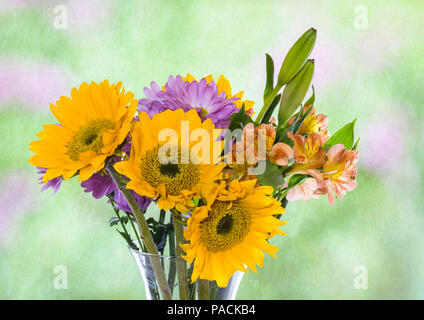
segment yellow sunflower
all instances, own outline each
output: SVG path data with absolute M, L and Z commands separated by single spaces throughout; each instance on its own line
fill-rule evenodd
M 174 208 L 185 213 L 192 204 L 191 198 L 198 197 L 203 188 L 216 181 L 222 179 L 222 173 L 225 163 L 220 163 L 219 155 L 222 150 L 222 142 L 216 140 L 221 131 L 214 128 L 213 122 L 209 119 L 202 122 L 195 109 L 185 112 L 181 108 L 174 111 L 169 110 L 153 115 L 152 119 L 144 112 L 139 113 L 139 122 L 136 122 L 131 132 L 132 142 L 132 147 L 129 159 L 115 164 L 115 169 L 130 179 L 126 187 L 133 190 L 138 194 L 152 198 L 158 198 L 157 203 L 160 209 L 167 210 Z M 191 141 L 191 137 L 202 131 L 206 135 L 200 139 Z M 176 135 L 172 138 L 163 139 L 170 131 Z M 166 143 L 170 148 L 165 148 Z M 203 150 L 198 146 L 204 146 Z
M 247 267 L 256 273 L 256 265 L 262 266 L 264 259 L 263 251 L 275 257 L 275 252 L 279 250 L 276 246 L 269 244 L 267 240 L 276 234 L 285 235 L 278 227 L 286 223 L 272 216 L 282 214 L 284 210 L 279 202 L 272 197 L 273 188 L 269 186 L 256 186 L 256 180 L 249 180 L 241 182 L 234 179 L 226 188 L 223 182 L 215 188 L 209 188 L 216 194 L 208 198 L 216 200 L 206 206 L 196 208 L 187 222 L 187 227 L 184 231 L 184 237 L 189 243 L 181 245 L 186 255 L 182 257 L 190 264 L 195 262 L 191 279 L 193 283 L 198 278 L 214 281 L 221 287 L 226 287 L 231 276 L 238 270 L 247 273 Z
M 79 172 L 79 180 L 84 181 L 90 178 L 94 172 L 103 168 L 107 157 L 113 155 L 117 147 L 123 142 L 131 128 L 131 123 L 137 108 L 137 103 L 132 92 L 125 92 L 121 82 L 112 85 L 106 80 L 99 84 L 92 82 L 88 84 L 84 82 L 78 89 L 74 88 L 71 92 L 71 97 L 62 97 L 57 101 L 56 106 L 52 104 L 50 109 L 60 124 L 43 125 L 44 130 L 36 135 L 42 140 L 33 141 L 30 145 L 30 150 L 36 154 L 28 160 L 33 165 L 47 169 L 42 181 L 46 183 L 50 180 L 61 176 L 66 180 L 70 178 Z

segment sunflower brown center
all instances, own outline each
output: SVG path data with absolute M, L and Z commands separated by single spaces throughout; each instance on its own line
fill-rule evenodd
M 217 228 L 217 233 L 221 235 L 229 234 L 228 233 L 232 231 L 234 221 L 232 216 L 228 214 L 222 218 L 221 219 L 218 223 Z
M 88 150 L 91 150 L 97 153 L 101 150 L 103 146 L 102 137 L 102 131 L 106 129 L 114 129 L 114 124 L 111 120 L 107 119 L 97 119 L 91 121 L 84 126 L 80 128 L 72 138 L 68 146 L 68 151 L 67 153 L 72 160 L 77 161 L 79 160 L 79 154 Z
M 199 183 L 200 179 L 200 173 L 197 165 L 187 161 L 181 161 L 181 152 L 178 152 L 178 160 L 165 163 L 159 159 L 160 157 L 159 150 L 160 146 L 159 146 L 146 152 L 141 162 L 140 168 L 142 176 L 146 182 L 148 182 L 152 187 L 156 188 L 161 184 L 165 185 L 167 194 L 172 195 L 178 195 L 183 190 L 189 190 Z
M 180 173 L 179 169 L 178 164 L 177 164 L 167 163 L 169 164 L 164 164 L 160 165 L 159 169 L 162 175 L 165 175 L 171 177 L 171 178 L 176 176 L 179 172 Z
M 200 223 L 201 229 L 201 241 L 208 251 L 217 252 L 227 250 L 242 242 L 250 230 L 250 214 L 246 207 L 239 201 L 230 202 L 228 201 L 215 201 L 210 210 L 209 216 Z

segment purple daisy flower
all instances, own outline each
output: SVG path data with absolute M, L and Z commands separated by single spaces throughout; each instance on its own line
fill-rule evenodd
M 98 173 L 94 173 L 88 180 L 82 182 L 81 185 L 86 193 L 92 193 L 93 198 L 99 199 L 113 192 L 113 201 L 116 203 L 115 208 L 128 212 L 132 212 L 125 198 L 122 193 L 117 187 L 109 175 L 102 175 Z M 137 202 L 142 211 L 145 212 L 147 208 L 151 203 L 151 199 L 140 195 L 131 190 L 130 190 Z
M 187 82 L 180 76 L 174 77 L 170 75 L 163 91 L 155 82 L 151 82 L 151 88 L 145 87 L 144 91 L 146 98 L 139 99 L 139 112 L 145 111 L 151 117 L 156 113 L 160 113 L 167 109 L 174 110 L 181 108 L 185 111 L 192 109 L 197 109 L 199 116 L 203 119 L 211 119 L 217 128 L 227 128 L 230 122 L 229 119 L 232 114 L 239 111 L 234 102 L 240 98 L 233 98 L 227 99 L 225 92 L 218 93 L 218 88 L 214 81 L 207 83 L 206 79 L 202 79 L 198 81 Z
M 41 177 L 38 178 L 40 184 L 43 184 L 41 191 L 44 191 L 50 188 L 51 188 L 54 190 L 53 194 L 56 194 L 60 187 L 63 180 L 63 178 L 62 177 L 58 177 L 51 180 L 50 180 L 46 183 L 43 182 L 43 177 L 47 170 L 46 168 L 38 167 L 37 166 L 38 172 L 38 174 L 41 174 Z

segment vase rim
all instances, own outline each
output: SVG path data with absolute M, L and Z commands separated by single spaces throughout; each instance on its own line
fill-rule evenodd
M 157 254 L 152 254 L 147 252 L 139 251 L 141 250 L 136 250 L 130 247 L 128 247 L 131 252 L 133 253 L 142 255 L 147 256 L 157 257 L 163 259 L 182 259 L 183 261 L 183 258 L 177 256 L 173 256 Z

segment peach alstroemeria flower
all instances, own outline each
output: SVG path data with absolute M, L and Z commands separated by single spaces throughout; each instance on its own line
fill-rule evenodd
M 256 128 L 254 128 L 255 132 L 254 139 L 254 154 L 261 160 L 269 159 L 272 162 L 278 165 L 283 166 L 288 164 L 288 160 L 293 157 L 293 152 L 292 148 L 288 145 L 281 142 L 274 144 L 276 133 L 275 127 L 271 124 L 262 124 Z M 258 138 L 260 130 L 264 130 L 265 134 L 266 143 L 265 144 L 265 158 L 262 150 L 258 150 Z M 253 124 L 251 123 L 246 126 L 245 130 L 252 130 Z M 248 142 L 245 138 L 245 142 L 248 149 L 249 145 Z
M 309 178 L 301 184 L 289 190 L 285 198 L 289 201 L 296 201 L 301 199 L 305 202 L 313 198 L 315 199 L 318 198 L 315 192 L 317 190 L 318 186 L 317 180 L 314 178 Z
M 337 144 L 331 147 L 327 153 L 327 160 L 324 165 L 322 172 L 323 178 L 318 187 L 317 194 L 323 194 L 328 193 L 328 199 L 330 204 L 333 205 L 336 200 L 332 191 L 342 200 L 347 191 L 351 191 L 357 186 L 356 179 L 358 156 L 358 152 L 354 150 L 346 150 L 343 144 Z
M 323 114 L 315 114 L 315 109 L 312 105 L 308 105 L 303 107 L 302 112 L 303 116 L 307 112 L 312 108 L 312 109 L 306 117 L 300 127 L 297 133 L 303 135 L 311 134 L 312 133 L 318 133 L 321 140 L 321 144 L 323 144 L 327 141 L 329 137 L 328 126 L 328 117 Z M 290 126 L 296 118 L 293 116 L 289 121 Z
M 288 164 L 288 160 L 293 157 L 293 151 L 289 145 L 280 142 L 275 144 L 274 143 L 276 135 L 276 130 L 272 124 L 262 124 L 255 128 L 253 123 L 249 123 L 244 127 L 241 141 L 238 142 L 233 145 L 233 150 L 232 157 L 235 162 L 241 165 L 240 158 L 244 164 L 256 165 L 259 160 L 264 160 L 268 159 L 272 162 L 278 165 L 283 166 Z
M 308 169 L 303 173 L 311 176 L 305 180 L 302 184 L 296 186 L 288 191 L 286 198 L 289 201 L 295 201 L 301 199 L 305 202 L 311 199 L 311 198 L 316 199 L 318 198 L 318 194 L 316 194 L 319 186 L 322 182 L 323 178 L 322 174 L 316 169 Z M 287 188 L 288 183 L 287 181 L 286 186 Z
M 305 138 L 301 135 L 295 135 L 288 131 L 288 137 L 293 140 L 294 144 L 293 148 L 294 150 L 294 157 L 295 165 L 288 171 L 291 173 L 300 172 L 304 172 L 309 169 L 316 169 L 321 167 L 325 162 L 326 153 L 321 147 L 321 139 L 319 134 L 314 133 L 310 134 Z
M 284 166 L 288 165 L 288 160 L 292 158 L 293 158 L 293 151 L 291 147 L 284 143 L 279 142 L 274 145 L 268 155 L 268 158 L 271 162 L 276 164 L 280 166 Z
M 266 151 L 267 152 L 271 150 L 276 134 L 276 130 L 272 124 L 262 124 L 255 128 L 253 123 L 249 123 L 244 127 L 242 137 L 242 141 L 245 145 L 245 149 L 252 149 L 253 153 L 257 155 L 262 154 Z M 259 139 L 264 138 L 259 135 L 265 134 L 265 150 L 259 150 L 258 151 L 259 145 Z

